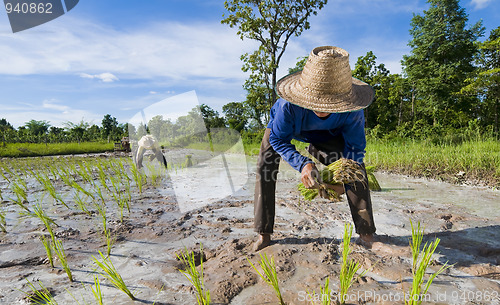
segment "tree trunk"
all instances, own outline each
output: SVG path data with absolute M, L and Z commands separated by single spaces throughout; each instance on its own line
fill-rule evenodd
M 272 97 L 271 106 L 273 106 L 277 99 L 276 89 L 276 85 L 277 79 L 276 81 L 277 75 L 276 77 L 277 72 L 276 69 L 273 69 L 272 78 Z
M 495 123 L 494 127 L 495 133 L 498 139 L 499 133 L 498 116 L 498 110 L 499 99 L 496 99 L 496 101 L 494 105 L 494 121 Z
M 401 95 L 401 100 L 399 108 L 398 121 L 398 125 L 396 126 L 400 126 L 402 122 L 403 105 L 403 100 L 404 100 L 402 96 Z
M 414 90 L 412 90 L 411 103 L 412 104 L 411 109 L 411 113 L 412 121 L 415 121 L 415 95 Z

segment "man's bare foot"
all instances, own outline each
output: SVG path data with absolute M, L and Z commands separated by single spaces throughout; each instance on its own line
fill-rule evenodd
M 254 243 L 253 248 L 254 251 L 256 252 L 261 250 L 269 245 L 271 241 L 270 234 L 260 234 L 258 240 Z
M 402 255 L 406 253 L 405 249 L 394 245 L 389 245 L 383 242 L 383 239 L 379 236 L 375 234 L 360 234 L 358 241 L 358 243 L 366 248 L 376 252 L 383 253 L 391 255 Z
M 374 241 L 374 239 L 375 239 L 373 234 L 360 234 L 358 241 L 358 243 L 368 249 L 372 249 Z

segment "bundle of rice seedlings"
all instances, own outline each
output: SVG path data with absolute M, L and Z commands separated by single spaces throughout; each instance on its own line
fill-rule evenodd
M 367 166 L 366 169 L 368 181 L 369 189 L 372 191 L 380 191 L 382 190 L 374 174 L 374 172 L 376 168 L 375 166 Z
M 362 168 L 359 163 L 351 159 L 341 158 L 324 168 L 320 173 L 323 183 L 321 184 L 319 189 L 308 189 L 301 183 L 297 186 L 302 195 L 307 200 L 312 200 L 319 194 L 320 190 L 324 193 L 324 197 L 334 202 L 340 201 L 340 196 L 338 193 L 324 185 L 325 184 L 337 185 L 350 184 L 359 181 L 364 181 L 365 177 Z

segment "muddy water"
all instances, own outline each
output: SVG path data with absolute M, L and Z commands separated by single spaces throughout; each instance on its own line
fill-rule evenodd
M 276 299 L 272 290 L 259 278 L 246 259 L 256 264 L 260 257 L 251 251 L 255 234 L 253 230 L 253 190 L 255 159 L 229 155 L 225 159 L 214 158 L 195 164 L 197 178 L 178 169 L 177 176 L 184 184 L 166 178 L 159 187 L 147 187 L 142 194 L 134 193 L 131 212 L 122 224 L 118 220 L 118 210 L 110 205 L 108 217 L 116 241 L 111 252 L 111 260 L 139 301 L 132 301 L 100 276 L 105 304 L 195 304 L 196 300 L 190 282 L 177 270 L 182 267 L 176 257 L 180 250 L 188 248 L 199 252 L 200 244 L 204 247 L 206 283 L 215 304 L 276 304 Z M 434 270 L 447 261 L 456 265 L 437 277 L 429 291 L 430 303 L 445 304 L 499 304 L 500 280 L 500 216 L 499 212 L 500 192 L 485 188 L 457 185 L 378 172 L 377 177 L 384 190 L 371 193 L 377 230 L 385 246 L 378 250 L 368 250 L 354 243 L 352 257 L 370 272 L 352 286 L 352 304 L 403 304 L 400 300 L 411 283 L 411 256 L 407 246 L 411 231 L 409 221 L 420 222 L 425 226 L 426 240 L 441 239 L 435 258 Z M 85 300 L 94 303 L 90 288 L 96 273 L 92 258 L 99 251 L 105 251 L 98 215 L 87 216 L 48 202 L 48 212 L 57 222 L 56 234 L 63 241 L 76 283 L 70 283 L 57 260 L 54 270 L 48 266 L 44 249 L 37 237 L 45 231 L 36 219 L 19 217 L 19 208 L 10 202 L 4 202 L 1 207 L 7 214 L 8 234 L 0 233 L 0 304 L 20 304 L 24 302 L 22 291 L 29 291 L 25 280 L 40 281 L 51 290 L 59 304 L 76 304 L 69 292 L 81 303 Z M 338 291 L 339 245 L 344 223 L 351 220 L 346 201 L 333 204 L 320 200 L 310 203 L 303 201 L 295 188 L 300 175 L 282 163 L 277 189 L 276 227 L 272 245 L 262 251 L 275 258 L 285 300 L 290 304 L 308 304 L 305 291 L 318 291 L 327 276 L 331 278 L 331 289 Z M 235 192 L 232 196 L 220 195 L 228 190 L 222 185 L 213 184 L 208 187 L 191 187 L 188 183 L 198 184 L 215 171 L 219 180 L 232 179 Z M 193 203 L 192 208 L 180 207 L 176 192 L 186 203 L 190 197 Z M 234 171 L 217 171 L 220 162 L 229 162 Z M 0 182 L 4 197 L 8 197 L 9 191 L 5 183 Z M 196 156 L 196 152 L 181 151 L 179 161 L 188 153 Z M 37 191 L 35 187 L 31 198 L 37 198 Z

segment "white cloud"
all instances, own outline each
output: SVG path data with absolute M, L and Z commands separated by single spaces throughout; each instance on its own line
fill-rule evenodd
M 70 107 L 65 105 L 58 104 L 56 101 L 52 100 L 44 100 L 42 103 L 42 108 L 47 109 L 51 109 L 62 112 L 63 114 L 67 113 L 68 110 L 70 110 Z
M 98 114 L 88 110 L 78 109 L 68 106 L 54 100 L 45 100 L 40 104 L 16 104 L 16 106 L 12 106 L 0 104 L 0 108 L 3 110 L 2 117 L 6 117 L 6 120 L 16 127 L 22 126 L 31 119 L 39 120 L 40 118 L 49 122 L 51 126 L 64 127 L 64 122 L 79 122 L 83 119 L 87 122 L 93 122 L 95 121 L 100 122 L 102 119 L 102 114 Z
M 103 82 L 112 82 L 120 80 L 114 75 L 111 73 L 107 72 L 105 73 L 97 74 L 93 75 L 85 73 L 81 73 L 80 76 L 83 78 L 95 79 L 93 78 L 99 79 Z
M 488 6 L 492 1 L 493 0 L 471 0 L 471 2 L 470 2 L 475 8 L 476 9 L 482 9 Z
M 10 75 L 53 74 L 75 73 L 87 78 L 97 78 L 103 81 L 115 81 L 114 75 L 120 75 L 120 79 L 129 78 L 145 78 L 149 79 L 164 78 L 181 81 L 199 81 L 199 78 L 235 78 L 244 79 L 245 75 L 241 70 L 240 55 L 254 48 L 253 43 L 240 40 L 233 29 L 218 23 L 197 23 L 183 24 L 175 22 L 156 23 L 147 27 L 125 31 L 118 31 L 109 27 L 66 16 L 63 21 L 55 20 L 43 26 L 43 30 L 38 28 L 14 34 L 0 34 L 0 74 Z M 108 72 L 99 74 L 103 70 Z

